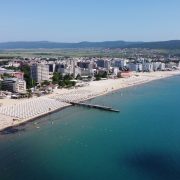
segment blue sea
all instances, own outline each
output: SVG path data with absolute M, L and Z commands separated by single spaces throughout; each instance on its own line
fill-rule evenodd
M 74 106 L 37 120 L 37 123 L 31 122 L 25 125 L 5 131 L 0 133 L 0 180 L 180 180 L 180 76 L 169 78 L 151 82 L 146 84 L 124 89 L 89 101 L 91 103 L 110 106 L 121 111 L 119 113 L 109 112 L 81 107 Z

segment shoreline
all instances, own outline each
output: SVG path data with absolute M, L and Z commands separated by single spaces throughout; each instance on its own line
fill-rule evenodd
M 64 107 L 63 107 L 59 109 L 57 109 L 53 111 L 49 112 L 45 114 L 43 114 L 41 115 L 28 120 L 18 124 L 7 127 L 3 129 L 0 129 L 0 133 L 2 133 L 6 131 L 10 130 L 17 127 L 23 126 L 27 124 L 35 121 L 40 118 L 42 118 L 54 113 L 58 112 L 71 106 L 72 105 Z
M 40 108 L 44 110 L 40 113 L 24 118 L 19 119 L 19 121 L 12 120 L 18 117 L 9 116 L 0 112 L 0 117 L 1 115 L 0 121 L 4 121 L 4 123 L 0 122 L 0 132 L 3 132 L 15 127 L 21 126 L 27 124 L 28 122 L 32 122 L 38 119 L 46 116 L 49 114 L 61 111 L 62 110 L 71 106 L 73 105 L 67 103 L 67 100 L 71 99 L 71 101 L 83 102 L 94 98 L 118 91 L 122 89 L 145 84 L 153 81 L 167 78 L 180 75 L 180 71 L 171 71 L 169 72 L 162 72 L 138 73 L 134 73 L 132 77 L 128 78 L 120 79 L 111 79 L 99 81 L 92 81 L 89 86 L 83 87 L 77 89 L 73 89 L 67 90 L 66 89 L 60 90 L 59 89 L 54 93 L 50 95 L 43 97 L 28 99 L 13 101 L 6 101 L 11 103 L 6 103 L 0 107 L 0 110 L 5 110 L 2 108 L 6 108 L 5 111 L 8 115 L 7 107 L 8 108 L 13 111 L 15 108 L 19 107 L 19 110 L 20 109 L 26 105 L 33 103 L 36 107 L 36 103 L 40 103 L 37 105 L 37 109 Z M 49 110 L 46 109 L 46 111 L 40 106 L 46 106 L 46 102 L 52 104 L 53 104 L 53 108 Z

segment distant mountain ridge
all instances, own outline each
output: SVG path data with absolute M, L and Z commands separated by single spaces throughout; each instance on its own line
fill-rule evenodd
M 6 42 L 0 43 L 0 48 L 1 50 L 10 49 L 41 49 L 39 48 L 45 49 L 49 49 L 68 48 L 141 48 L 160 49 L 180 49 L 180 40 L 173 40 L 169 41 L 151 42 L 136 42 L 118 41 L 114 41 L 94 42 L 89 42 L 69 43 L 61 43 L 57 42 L 41 41 L 28 42 L 23 41 L 15 42 Z
M 172 40 L 168 41 L 164 41 L 154 42 L 149 42 L 137 44 L 132 44 L 127 47 L 132 48 L 142 48 L 157 49 L 180 49 L 180 40 Z
M 0 43 L 0 49 L 30 49 L 45 48 L 49 49 L 62 48 L 119 48 L 124 48 L 125 46 L 132 45 L 135 43 L 133 42 L 117 41 L 113 41 L 95 42 L 88 42 L 70 43 L 63 43 L 44 41 L 29 42 L 25 42 L 21 41 L 23 42 L 10 42 Z

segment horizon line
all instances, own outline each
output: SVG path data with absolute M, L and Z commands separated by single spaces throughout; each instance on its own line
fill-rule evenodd
M 1 43 L 18 43 L 22 42 L 27 43 L 33 42 L 32 43 L 40 42 L 53 43 L 71 43 L 75 44 L 82 43 L 94 43 L 109 42 L 135 42 L 139 43 L 138 42 L 142 43 L 155 42 L 160 42 L 175 41 L 180 41 L 180 39 L 171 39 L 169 40 L 159 40 L 155 41 L 157 40 L 153 41 L 143 41 L 137 40 L 137 41 L 121 40 L 111 40 L 95 41 L 79 41 L 73 42 L 59 41 L 43 40 L 25 40 L 9 41 L 4 41 L 0 42 Z

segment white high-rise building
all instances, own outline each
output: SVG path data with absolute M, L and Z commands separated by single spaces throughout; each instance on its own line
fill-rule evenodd
M 31 67 L 31 75 L 32 79 L 39 83 L 43 82 L 41 81 L 49 80 L 49 65 L 45 64 L 33 64 Z
M 104 68 L 108 70 L 110 70 L 111 62 L 109 60 L 99 59 L 101 60 L 97 60 L 97 62 L 96 62 L 98 67 Z
M 161 63 L 160 68 L 161 71 L 164 71 L 165 69 L 165 63 Z
M 6 90 L 12 92 L 18 92 L 16 93 L 25 92 L 26 90 L 26 81 L 16 78 L 7 78 L 3 80 L 2 83 L 2 89 L 6 91 Z
M 127 64 L 128 60 L 126 59 L 116 59 L 114 63 L 114 66 L 117 67 L 122 68 L 127 66 Z
M 148 63 L 150 62 L 146 63 L 148 62 L 144 63 L 143 64 L 143 71 L 148 72 L 152 72 L 153 70 L 153 63 Z
M 177 64 L 177 67 L 180 68 L 180 60 Z
M 134 63 L 129 63 L 128 66 L 130 71 L 132 71 L 141 72 L 143 69 L 143 67 L 141 63 L 136 63 L 138 64 Z
M 153 71 L 157 71 L 160 70 L 161 66 L 161 62 L 153 62 Z

